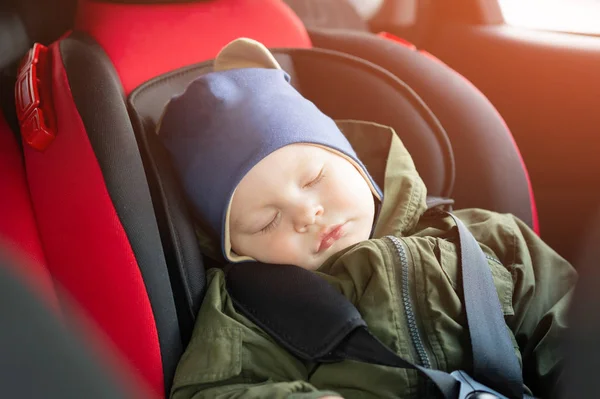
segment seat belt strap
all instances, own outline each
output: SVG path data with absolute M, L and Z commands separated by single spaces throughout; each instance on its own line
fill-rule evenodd
M 473 357 L 473 377 L 478 381 L 496 389 L 510 397 L 523 397 L 523 382 L 521 369 L 505 322 L 501 306 L 486 257 L 476 240 L 461 220 L 454 215 L 450 213 L 456 224 L 459 232 L 463 293 Z

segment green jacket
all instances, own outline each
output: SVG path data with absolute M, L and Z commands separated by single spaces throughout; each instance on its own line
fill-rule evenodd
M 433 368 L 449 371 L 460 369 L 468 371 L 472 362 L 459 289 L 458 236 L 452 218 L 438 212 L 426 212 L 426 189 L 407 151 L 391 129 L 375 124 L 343 122 L 340 126 L 375 179 L 384 189 L 384 198 L 373 238 L 335 254 L 317 271 L 356 306 L 374 335 L 405 359 Z M 191 341 L 177 368 L 171 398 L 316 398 L 329 394 L 352 398 L 413 398 L 423 394 L 424 380 L 413 371 L 350 361 L 321 365 L 307 364 L 291 355 L 258 327 L 236 311 L 226 290 L 224 272 L 218 268 L 208 270 L 208 285 Z M 455 211 L 473 234 L 486 254 L 516 353 L 524 366 L 525 384 L 536 396 L 551 397 L 561 372 L 562 356 L 558 341 L 566 329 L 566 312 L 576 280 L 576 271 L 521 221 L 512 216 L 477 209 Z

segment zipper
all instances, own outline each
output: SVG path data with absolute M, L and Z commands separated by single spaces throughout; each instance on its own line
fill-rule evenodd
M 394 246 L 401 263 L 402 284 L 401 291 L 402 300 L 410 336 L 418 357 L 418 364 L 426 368 L 431 368 L 431 363 L 420 335 L 410 294 L 409 283 L 409 264 L 406 249 L 399 238 L 392 236 L 387 236 Z
M 497 264 L 501 266 L 503 266 L 502 262 L 501 262 L 497 259 L 491 256 L 486 254 L 485 257 L 489 260 L 496 263 Z

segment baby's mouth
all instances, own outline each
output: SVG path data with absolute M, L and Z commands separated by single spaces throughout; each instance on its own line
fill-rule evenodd
M 319 247 L 317 253 L 323 252 L 329 248 L 337 241 L 345 235 L 345 224 L 340 224 L 328 227 L 319 236 L 320 240 Z

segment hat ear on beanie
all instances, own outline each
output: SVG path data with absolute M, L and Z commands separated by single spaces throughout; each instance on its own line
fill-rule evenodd
M 219 72 L 237 69 L 250 68 L 258 68 L 282 70 L 282 68 L 273 55 L 263 44 L 255 40 L 248 38 L 239 38 L 232 41 L 220 50 L 213 63 L 213 72 Z M 166 106 L 158 121 L 154 132 L 158 134 L 160 130 L 164 114 L 168 108 Z M 289 81 L 289 76 L 285 79 Z
M 218 54 L 214 62 L 213 71 L 225 71 L 233 69 L 250 68 L 282 69 L 270 51 L 261 43 L 249 38 L 239 38 L 226 45 Z

